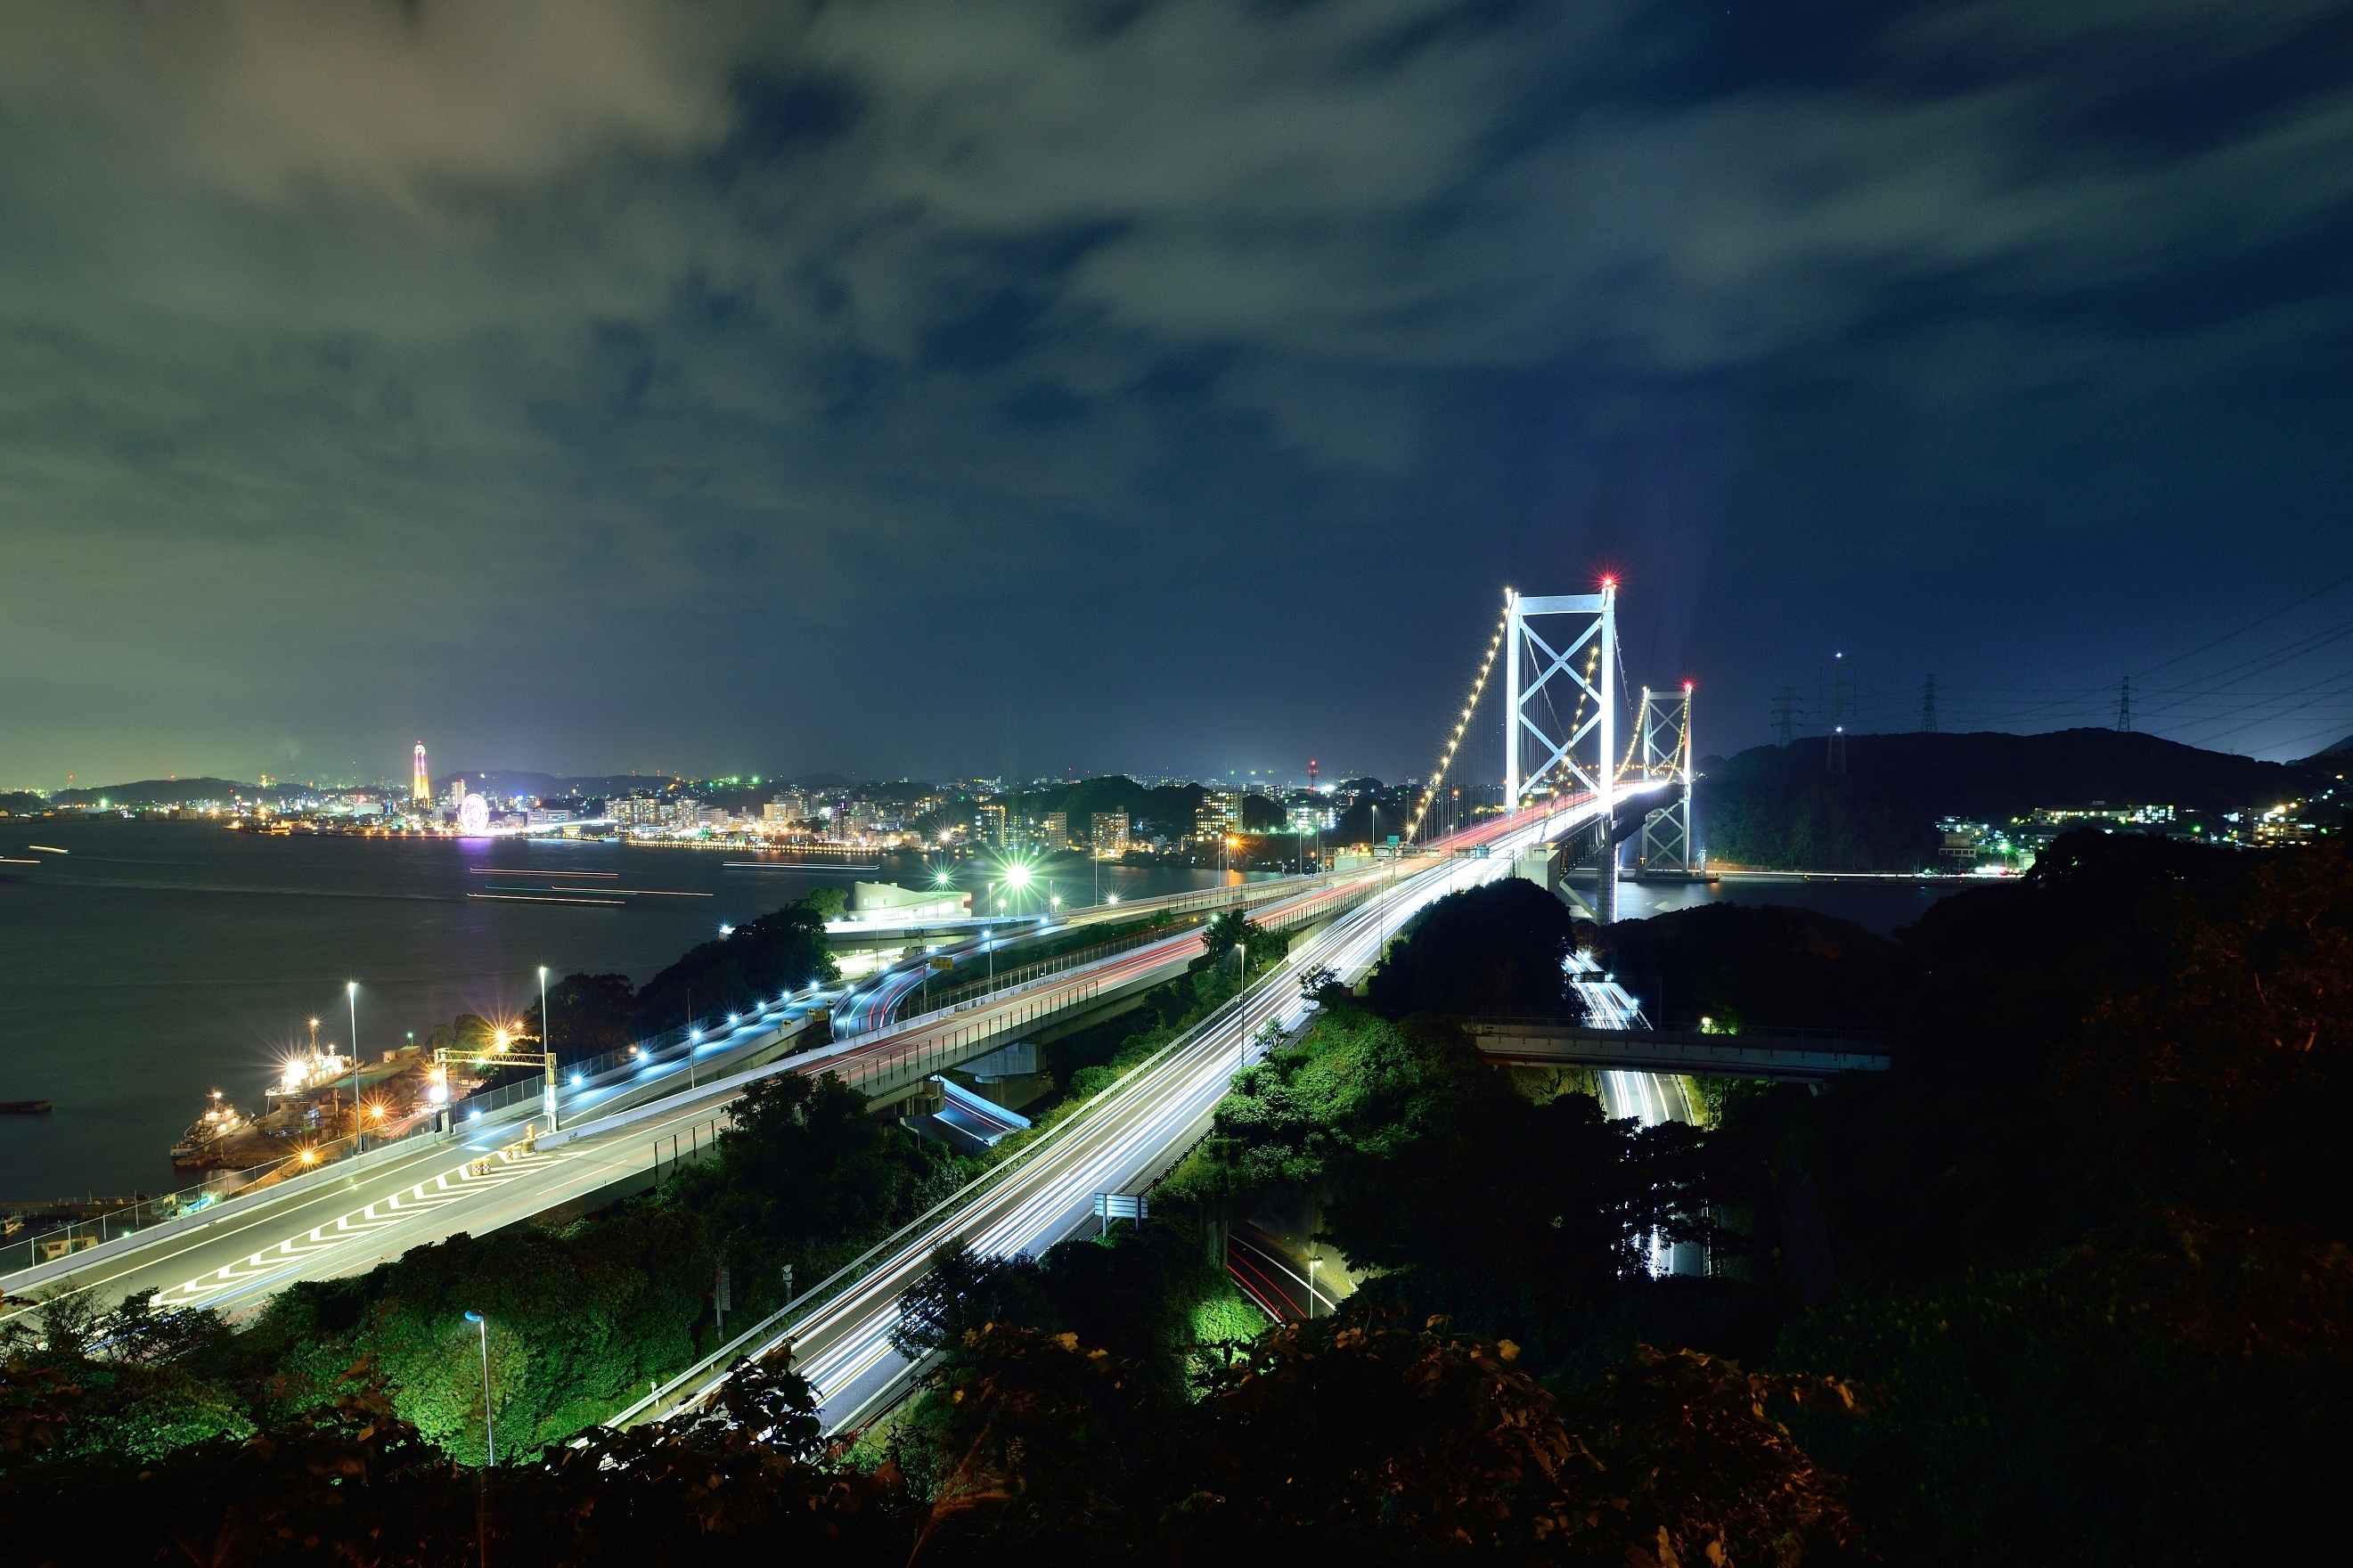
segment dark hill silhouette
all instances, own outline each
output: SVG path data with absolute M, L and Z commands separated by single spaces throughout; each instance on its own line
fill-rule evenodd
M 1701 839 L 1714 858 L 1746 865 L 1828 869 L 1910 870 L 1936 864 L 1939 838 L 1934 824 L 1945 816 L 2001 824 L 2041 806 L 2160 804 L 2203 811 L 2228 811 L 2294 798 L 2318 785 L 2321 769 L 2200 750 L 2147 734 L 2083 729 L 2029 735 L 1993 732 L 1855 735 L 1848 737 L 1848 773 L 1829 774 L 1823 739 L 1799 740 L 1786 749 L 1766 746 L 1704 763 L 1697 788 Z
M 115 785 L 55 792 L 49 798 L 52 805 L 63 806 L 94 805 L 102 799 L 111 804 L 136 805 L 164 805 L 203 800 L 275 798 L 279 792 L 275 787 L 266 790 L 252 783 L 209 777 L 134 781 Z

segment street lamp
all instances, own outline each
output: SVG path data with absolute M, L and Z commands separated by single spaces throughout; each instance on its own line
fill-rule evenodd
M 487 1478 L 490 1468 L 495 1464 L 494 1433 L 487 1351 L 487 1323 L 484 1315 L 470 1310 L 464 1313 L 465 1319 L 477 1325 L 480 1338 L 484 1405 L 486 1464 L 478 1473 L 478 1562 L 487 1568 Z
M 465 1320 L 478 1326 L 480 1349 L 480 1359 L 484 1407 L 487 1468 L 495 1464 L 494 1431 L 490 1375 L 487 1352 L 487 1321 L 484 1314 L 470 1310 L 464 1312 Z
M 1311 1321 L 1314 1316 L 1315 1296 L 1314 1283 L 1317 1270 L 1320 1267 L 1320 1256 L 1311 1256 L 1309 1262 L 1309 1268 L 1307 1300 L 1307 1317 Z
M 364 1135 L 361 1130 L 361 1120 L 359 1107 L 360 1086 L 359 1067 L 359 1054 L 356 1031 L 356 981 L 347 981 L 347 999 L 349 1003 L 353 1052 L 354 1154 L 364 1152 Z

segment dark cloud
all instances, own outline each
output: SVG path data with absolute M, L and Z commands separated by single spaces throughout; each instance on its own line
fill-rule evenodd
M 294 751 L 396 771 L 414 731 L 454 760 L 535 766 L 946 769 L 1292 764 L 1307 752 L 1390 773 L 1419 765 L 1506 583 L 1538 590 L 1621 569 L 1637 677 L 1701 679 L 1726 745 L 1762 737 L 1766 692 L 1847 645 L 1889 694 L 1932 668 L 1997 718 L 2168 658 L 2345 556 L 2346 246 L 2353 216 L 2353 9 L 2342 5 L 2048 4 L 1535 6 L 1490 3 L 704 5 L 512 0 L 461 5 L 83 5 L 20 17 L 0 70 L 0 673 L 25 700 L 0 742 L 0 781 L 261 767 Z M 2233 743 L 2284 745 L 2330 713 L 2288 710 Z

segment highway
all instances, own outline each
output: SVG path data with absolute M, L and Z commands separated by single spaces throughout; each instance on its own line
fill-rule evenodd
M 737 1354 L 756 1356 L 788 1340 L 795 1345 L 798 1370 L 813 1382 L 829 1430 L 853 1426 L 892 1396 L 911 1370 L 888 1342 L 901 1294 L 925 1271 L 934 1248 L 958 1237 L 984 1256 L 1037 1253 L 1092 1223 L 1094 1194 L 1143 1191 L 1204 1133 L 1234 1071 L 1265 1053 L 1270 1025 L 1277 1036 L 1298 1029 L 1312 1005 L 1300 993 L 1299 978 L 1326 965 L 1345 979 L 1361 974 L 1414 911 L 1449 892 L 1506 874 L 1520 850 L 1581 827 L 1595 816 L 1589 800 L 1485 823 L 1431 847 L 1434 853 L 1374 870 L 1388 885 L 1301 945 L 1280 968 L 1104 1092 L 1089 1108 L 853 1265 L 832 1293 L 747 1331 L 703 1363 L 617 1416 L 621 1423 L 664 1415 L 710 1394 Z M 1309 897 L 1340 899 L 1345 889 L 1335 888 Z M 1143 959 L 1148 948 L 1113 963 Z M 1453 852 L 1485 848 L 1476 858 Z
M 93 1255 L 46 1288 L 94 1289 L 104 1301 L 153 1288 L 159 1306 L 202 1305 L 241 1315 L 291 1281 L 350 1276 L 459 1232 L 482 1234 L 575 1201 L 607 1202 L 628 1182 L 649 1180 L 657 1163 L 697 1151 L 727 1124 L 726 1108 L 748 1082 L 785 1070 L 829 1071 L 883 1096 L 1051 1017 L 1179 974 L 1199 952 L 1198 932 L 1187 931 L 958 1007 L 735 1072 L 724 1064 L 770 1044 L 821 998 L 811 993 L 767 1006 L 670 1059 L 565 1089 L 565 1131 L 523 1151 L 513 1122 L 489 1122 L 462 1140 L 385 1152 L 313 1179 L 287 1196 L 229 1203 L 213 1218 L 142 1244 Z M 1508 872 L 1519 849 L 1589 822 L 1590 805 L 1574 802 L 1481 825 L 1403 861 L 1380 861 L 1264 906 L 1258 919 L 1283 930 L 1337 916 L 1271 975 L 951 1204 L 893 1239 L 858 1278 L 789 1326 L 831 1421 L 844 1423 L 887 1393 L 905 1370 L 886 1343 L 898 1297 L 940 1240 L 962 1235 L 985 1254 L 1040 1250 L 1088 1222 L 1094 1193 L 1140 1189 L 1192 1144 L 1237 1068 L 1262 1053 L 1261 1029 L 1295 1029 L 1306 1007 L 1296 979 L 1320 966 L 1358 974 L 1415 910 L 1444 893 Z M 664 1408 L 706 1387 L 712 1370 L 661 1394 Z M 689 1088 L 677 1082 L 707 1058 L 714 1075 Z M 628 1103 L 660 1088 L 670 1091 L 644 1105 Z
M 461 1120 L 456 1141 L 424 1138 L 290 1182 L 285 1194 L 237 1199 L 203 1215 L 7 1278 L 10 1315 L 25 1310 L 32 1295 L 89 1289 L 109 1303 L 134 1291 L 155 1289 L 157 1307 L 201 1305 L 242 1314 L 294 1280 L 347 1276 L 461 1231 L 478 1234 L 615 1188 L 676 1149 L 688 1153 L 725 1124 L 725 1107 L 750 1080 L 785 1070 L 834 1071 L 871 1094 L 885 1095 L 1071 1007 L 1178 974 L 1198 951 L 1198 934 L 1186 932 L 1095 965 L 1063 972 L 898 1027 L 886 1027 L 740 1071 L 729 1068 L 770 1048 L 839 993 L 814 990 L 769 1004 L 601 1075 L 562 1084 L 559 1105 L 565 1129 L 527 1153 L 512 1149 L 538 1104 L 534 1097 L 481 1121 Z M 1347 898 L 1386 873 L 1358 872 L 1275 905 L 1295 916 Z

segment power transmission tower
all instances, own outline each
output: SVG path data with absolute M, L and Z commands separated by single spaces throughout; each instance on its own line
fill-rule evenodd
M 1936 701 L 1936 678 L 1931 674 L 1925 679 L 1921 713 L 1921 728 L 1924 732 L 1937 733 L 1937 725 Z
M 1799 722 L 1799 702 L 1793 687 L 1784 686 L 1778 690 L 1773 700 L 1774 712 L 1773 722 L 1778 734 L 1779 746 L 1785 750 L 1791 742 L 1793 732 Z
M 2120 683 L 2118 712 L 2116 727 L 2120 732 L 2130 732 L 2132 729 L 2131 710 L 2131 699 L 2129 677 L 2124 677 Z
M 1842 652 L 1834 655 L 1830 675 L 1827 707 L 1831 729 L 1826 750 L 1826 766 L 1830 773 L 1841 775 L 1847 773 L 1847 751 L 1843 721 L 1847 710 L 1848 681 Z

